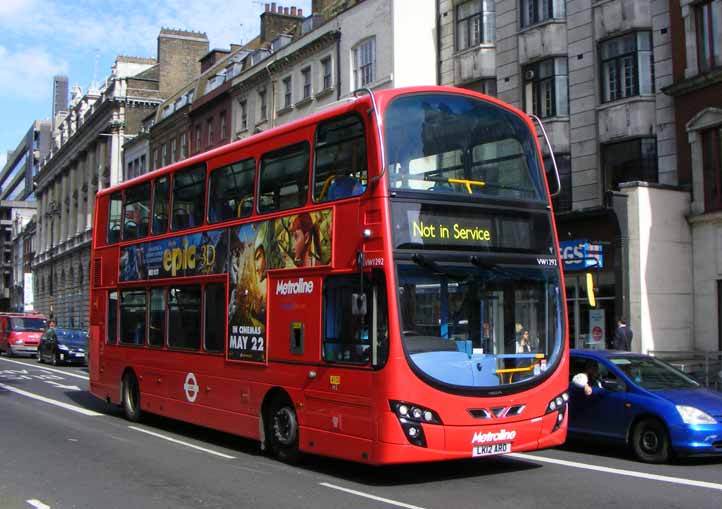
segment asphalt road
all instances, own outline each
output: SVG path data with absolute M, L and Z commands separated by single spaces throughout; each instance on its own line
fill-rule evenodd
M 722 460 L 699 460 L 654 467 L 633 461 L 624 450 L 576 445 L 553 450 L 466 461 L 375 468 L 320 457 L 307 457 L 300 466 L 287 466 L 261 454 L 257 442 L 153 416 L 139 424 L 128 423 L 117 408 L 108 406 L 87 393 L 88 375 L 85 368 L 44 366 L 31 359 L 0 358 L 0 509 L 29 508 L 243 508 L 392 508 L 396 507 L 433 509 L 554 507 L 579 509 L 625 507 L 662 509 L 672 507 L 701 509 L 722 507 Z

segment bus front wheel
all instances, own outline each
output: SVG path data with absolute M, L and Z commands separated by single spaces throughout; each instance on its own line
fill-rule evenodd
M 297 463 L 300 457 L 300 453 L 298 448 L 299 440 L 299 431 L 297 415 L 293 404 L 287 397 L 277 397 L 273 401 L 269 409 L 267 429 L 267 435 L 270 449 L 274 456 L 280 460 L 287 463 Z
M 128 372 L 123 376 L 122 404 L 125 416 L 130 422 L 139 422 L 141 418 L 140 399 L 140 393 L 137 379 L 132 372 Z

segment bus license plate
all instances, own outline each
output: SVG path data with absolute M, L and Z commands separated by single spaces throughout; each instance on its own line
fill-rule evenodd
M 511 452 L 511 443 L 501 443 L 498 444 L 474 446 L 472 450 L 472 457 L 477 457 L 486 456 L 509 453 Z

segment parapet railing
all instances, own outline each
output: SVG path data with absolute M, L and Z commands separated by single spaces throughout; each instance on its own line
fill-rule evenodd
M 650 355 L 667 362 L 689 375 L 700 383 L 709 388 L 717 390 L 722 390 L 722 351 L 669 351 L 653 350 L 648 352 Z

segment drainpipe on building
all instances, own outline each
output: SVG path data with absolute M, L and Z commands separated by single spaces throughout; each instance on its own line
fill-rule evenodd
M 624 193 L 609 191 L 607 197 L 607 204 L 611 207 L 615 214 L 619 225 L 619 251 L 622 287 L 621 292 L 622 301 L 621 314 L 626 317 L 627 321 L 631 324 L 631 309 L 629 295 L 630 282 L 629 253 L 629 236 L 628 225 L 629 221 L 628 212 L 628 195 Z M 641 336 L 638 340 L 641 346 Z M 640 330 L 637 334 L 642 334 Z
M 336 63 L 337 85 L 337 100 L 341 100 L 341 64 L 340 66 L 341 60 L 340 61 L 341 54 L 340 44 L 341 36 L 341 31 L 337 29 L 336 36 Z

